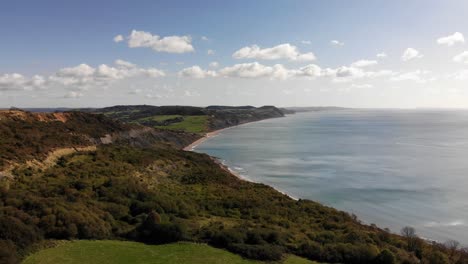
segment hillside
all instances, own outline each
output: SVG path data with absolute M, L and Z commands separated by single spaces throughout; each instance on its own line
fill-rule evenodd
M 17 110 L 0 111 L 0 178 L 2 174 L 2 170 L 22 162 L 45 159 L 52 152 L 64 148 L 75 148 L 120 142 L 126 142 L 133 145 L 144 146 L 160 143 L 170 144 L 176 147 L 181 148 L 197 139 L 199 135 L 149 128 L 138 125 L 112 121 L 104 116 L 95 114 L 76 112 L 50 113 L 34 113 Z
M 149 128 L 140 125 L 119 123 L 100 114 L 80 113 L 33 114 L 19 111 L 2 112 L 1 120 L 1 144 L 10 150 L 2 152 L 3 165 L 13 166 L 8 177 L 0 177 L 0 262 L 14 263 L 31 252 L 44 240 L 83 239 L 113 239 L 138 241 L 148 244 L 164 244 L 179 241 L 206 243 L 250 259 L 278 261 L 291 254 L 318 261 L 334 263 L 420 263 L 445 263 L 428 261 L 435 259 L 454 260 L 465 255 L 436 244 L 431 245 L 414 236 L 404 238 L 373 226 L 362 225 L 356 217 L 312 201 L 302 200 L 296 201 L 266 185 L 248 182 L 239 179 L 207 155 L 184 151 L 179 147 L 197 135 Z M 72 152 L 64 152 L 54 159 L 46 158 L 52 149 L 76 147 Z
M 86 111 L 104 114 L 109 117 L 124 122 L 135 123 L 151 127 L 176 131 L 180 131 L 198 133 L 203 133 L 245 123 L 271 118 L 283 117 L 284 113 L 279 109 L 273 106 L 265 106 L 257 108 L 252 106 L 240 106 L 236 107 L 230 106 L 209 106 L 205 108 L 188 106 L 159 106 L 138 105 L 134 106 L 118 106 L 96 109 L 81 109 Z

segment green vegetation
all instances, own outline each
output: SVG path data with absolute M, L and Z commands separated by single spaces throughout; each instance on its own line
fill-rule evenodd
M 231 107 L 223 106 L 210 106 L 205 108 L 188 106 L 162 106 L 137 105 L 133 106 L 117 106 L 99 109 L 85 109 L 85 110 L 103 114 L 111 118 L 130 123 L 135 123 L 151 127 L 195 133 L 203 133 L 227 127 L 264 119 L 285 116 L 281 109 L 271 106 L 265 106 L 257 108 L 250 106 Z
M 148 244 L 165 244 L 181 241 L 204 243 L 224 249 L 246 258 L 264 261 L 279 261 L 291 254 L 322 262 L 337 263 L 468 263 L 467 252 L 457 250 L 458 245 L 454 242 L 449 245 L 429 244 L 418 238 L 412 228 L 403 229 L 403 236 L 392 234 L 375 226 L 363 225 L 353 216 L 308 200 L 294 200 L 265 185 L 241 181 L 219 165 L 207 155 L 180 150 L 167 143 L 178 142 L 180 146 L 189 137 L 186 133 L 158 132 L 144 128 L 145 134 L 135 132 L 139 127 L 116 123 L 100 115 L 76 113 L 67 117 L 68 121 L 38 121 L 38 117 L 1 119 L 4 125 L 0 127 L 1 143 L 12 152 L 2 152 L 2 158 L 8 162 L 11 156 L 17 161 L 26 160 L 23 156 L 38 157 L 28 143 L 19 144 L 28 139 L 35 139 L 38 146 L 43 142 L 50 142 L 50 148 L 74 143 L 74 137 L 90 142 L 109 131 L 120 135 L 120 140 L 114 140 L 111 144 L 99 145 L 95 151 L 78 152 L 59 158 L 56 163 L 46 167 L 38 167 L 30 163 L 19 164 L 11 172 L 14 178 L 0 177 L 0 262 L 14 263 L 26 256 L 45 240 L 105 239 L 138 241 Z M 56 135 L 56 141 L 47 140 L 48 135 Z
M 183 121 L 175 123 L 172 123 L 166 126 L 154 126 L 157 128 L 167 129 L 187 132 L 196 133 L 204 133 L 208 132 L 208 125 L 209 117 L 207 116 L 183 116 Z M 165 119 L 166 121 L 168 116 L 162 116 L 156 118 L 162 119 L 167 118 Z
M 106 263 L 123 264 L 131 263 L 138 264 L 172 264 L 190 263 L 197 264 L 246 264 L 263 263 L 258 261 L 246 260 L 239 256 L 224 250 L 214 248 L 204 244 L 184 243 L 180 243 L 161 245 L 146 245 L 141 243 L 122 241 L 82 241 L 65 242 L 56 247 L 40 251 L 26 258 L 23 264 L 53 264 L 57 263 L 66 264 L 77 264 L 81 263 L 96 264 Z M 290 256 L 280 263 L 289 264 L 312 264 L 313 262 L 294 256 Z

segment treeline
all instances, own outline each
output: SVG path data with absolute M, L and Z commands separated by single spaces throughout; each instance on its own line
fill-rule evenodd
M 411 235 L 406 237 L 395 235 L 375 227 L 362 225 L 352 216 L 314 202 L 303 200 L 295 201 L 265 185 L 241 181 L 221 168 L 207 155 L 181 151 L 168 147 L 138 148 L 127 146 L 108 145 L 99 147 L 95 152 L 77 153 L 61 158 L 55 166 L 42 170 L 24 165 L 14 171 L 15 180 L 2 179 L 0 186 L 0 258 L 4 263 L 15 263 L 32 250 L 42 241 L 52 239 L 126 239 L 157 244 L 183 240 L 207 243 L 214 246 L 227 249 L 248 258 L 264 260 L 280 260 L 285 253 L 296 254 L 310 259 L 332 263 L 467 263 L 466 254 L 459 250 L 451 250 L 442 245 L 431 245 Z

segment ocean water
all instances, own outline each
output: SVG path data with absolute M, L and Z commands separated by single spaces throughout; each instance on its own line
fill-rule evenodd
M 421 237 L 443 242 L 449 239 L 454 239 L 468 246 L 468 111 L 440 110 L 339 110 L 303 113 L 247 124 L 225 130 L 196 147 L 194 151 L 206 153 L 221 159 L 232 169 L 248 180 L 267 184 L 293 197 L 313 200 L 355 214 L 365 223 L 373 223 L 397 233 L 405 226 L 413 226 Z

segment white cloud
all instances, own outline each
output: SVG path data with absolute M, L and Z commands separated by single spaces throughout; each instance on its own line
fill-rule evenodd
M 401 73 L 395 76 L 390 79 L 392 81 L 412 81 L 420 83 L 424 83 L 428 81 L 425 77 L 429 72 L 429 71 L 416 70 L 416 71 L 409 72 L 405 73 Z
M 463 34 L 459 32 L 455 32 L 454 34 L 437 39 L 437 43 L 441 45 L 453 46 L 454 45 L 457 43 L 464 43 L 465 41 Z
M 244 47 L 240 49 L 233 54 L 233 58 L 240 59 L 251 59 L 270 60 L 274 60 L 285 59 L 293 61 L 312 61 L 316 59 L 315 55 L 311 52 L 305 53 L 300 53 L 297 47 L 287 43 L 268 48 L 263 49 L 256 45 L 253 45 L 249 47 Z
M 191 43 L 191 36 L 171 36 L 161 37 L 157 35 L 153 35 L 149 32 L 133 30 L 128 37 L 128 46 L 131 48 L 136 48 L 143 47 L 150 48 L 157 52 L 180 53 L 185 53 L 195 51 Z
M 0 91 L 24 90 L 37 90 L 46 88 L 46 80 L 44 76 L 38 75 L 34 75 L 33 77 L 29 78 L 17 73 L 10 74 L 6 74 L 0 75 Z
M 190 67 L 189 67 L 182 70 L 178 73 L 179 76 L 184 77 L 188 77 L 192 78 L 201 79 L 207 77 L 214 77 L 216 76 L 216 72 L 207 70 L 203 70 L 202 68 L 197 65 L 194 66 Z
M 232 66 L 223 68 L 218 72 L 222 76 L 228 77 L 249 78 L 264 78 L 279 79 L 283 79 L 287 78 L 290 73 L 283 65 L 277 64 L 273 66 L 266 66 L 261 64 L 257 62 L 249 63 L 236 64 Z
M 124 39 L 125 38 L 121 35 L 116 35 L 113 39 L 114 42 L 118 43 L 123 41 Z
M 413 48 L 407 48 L 404 52 L 401 58 L 404 61 L 408 61 L 413 59 L 422 58 L 423 56 L 419 51 Z
M 209 39 L 208 37 L 204 36 L 203 37 L 202 35 L 201 40 L 206 41 L 210 40 Z
M 310 45 L 311 43 L 311 41 L 306 40 L 302 40 L 301 43 L 305 45 Z
M 119 66 L 127 68 L 135 68 L 136 66 L 136 65 L 127 61 L 121 60 L 122 59 L 117 59 L 114 63 Z
M 468 51 L 465 51 L 453 57 L 453 61 L 455 62 L 468 64 Z
M 295 76 L 301 77 L 305 77 L 314 78 L 319 77 L 323 75 L 322 69 L 318 66 L 314 64 L 310 64 L 301 68 L 297 71 L 295 72 Z
M 214 68 L 218 68 L 219 67 L 219 63 L 215 61 L 214 61 L 210 63 L 209 62 L 209 67 Z
M 51 83 L 82 90 L 94 86 L 106 86 L 117 80 L 140 76 L 145 76 L 155 78 L 165 76 L 164 72 L 155 68 L 138 68 L 135 64 L 121 60 L 115 60 L 115 66 L 111 66 L 104 64 L 99 65 L 96 69 L 86 64 L 81 64 L 77 66 L 60 69 L 48 78 Z
M 207 55 L 214 55 L 215 53 L 215 51 L 211 49 L 208 49 L 207 51 Z
M 74 99 L 82 97 L 84 95 L 80 92 L 74 91 L 70 91 L 64 95 L 64 98 L 70 98 Z
M 351 67 L 359 67 L 359 68 L 371 66 L 379 64 L 378 63 L 378 62 L 374 60 L 360 60 L 358 61 L 357 61 L 351 64 Z
M 353 67 L 342 66 L 336 69 L 336 77 L 341 78 L 347 78 L 352 79 L 357 78 L 361 78 L 365 76 L 365 73 L 361 68 Z
M 379 53 L 375 56 L 378 58 L 386 58 L 387 56 L 388 55 L 384 52 L 380 52 L 382 53 Z
M 344 46 L 344 43 L 337 40 L 333 40 L 329 43 L 333 46 L 338 46 L 336 47 Z

